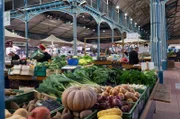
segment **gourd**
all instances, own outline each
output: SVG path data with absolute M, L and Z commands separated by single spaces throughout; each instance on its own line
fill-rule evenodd
M 74 111 L 82 111 L 88 109 L 89 109 L 94 106 L 97 101 L 97 95 L 95 91 L 91 88 L 86 86 L 87 87 L 81 86 L 83 87 L 71 87 L 65 90 L 62 95 L 62 103 L 66 108 L 71 110 Z

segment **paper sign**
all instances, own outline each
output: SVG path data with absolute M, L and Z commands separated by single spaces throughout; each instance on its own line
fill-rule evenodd
M 154 62 L 145 62 L 141 63 L 141 69 L 142 71 L 147 70 L 154 70 L 155 69 Z
M 5 13 L 4 11 L 4 26 L 9 26 L 10 24 L 10 18 L 11 20 L 10 15 L 10 11 L 6 11 Z

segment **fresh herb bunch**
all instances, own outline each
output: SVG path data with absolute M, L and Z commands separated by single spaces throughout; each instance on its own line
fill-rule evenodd
M 146 71 L 145 73 L 137 70 L 124 70 L 126 71 L 122 71 L 122 73 L 119 79 L 119 82 L 117 83 L 124 84 L 128 84 L 126 83 L 133 84 L 139 84 L 148 85 L 152 85 L 154 84 L 156 80 L 156 76 L 154 72 L 155 71 Z

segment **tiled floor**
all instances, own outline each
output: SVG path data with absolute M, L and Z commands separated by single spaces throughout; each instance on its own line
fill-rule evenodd
M 173 70 L 168 70 L 164 72 L 164 83 L 167 84 L 171 85 L 171 103 L 167 103 L 157 102 L 156 105 L 156 114 L 155 114 L 153 119 L 180 119 L 180 89 L 176 89 L 175 85 L 176 83 L 180 83 L 180 63 L 176 63 L 176 68 L 172 69 Z

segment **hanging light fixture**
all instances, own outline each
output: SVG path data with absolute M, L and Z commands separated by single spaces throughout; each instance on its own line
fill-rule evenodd
M 116 9 L 119 9 L 121 7 L 117 6 L 116 5 Z

